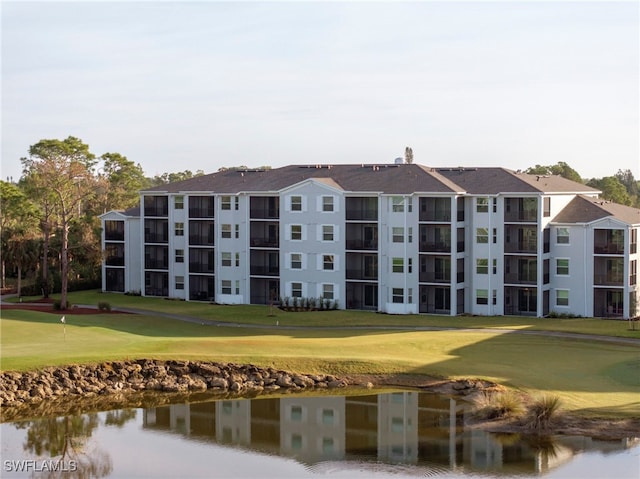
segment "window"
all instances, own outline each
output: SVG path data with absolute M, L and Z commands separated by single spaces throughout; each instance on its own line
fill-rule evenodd
M 569 304 L 569 291 L 567 290 L 556 290 L 556 305 L 561 306 L 568 306 Z
M 221 265 L 226 267 L 230 267 L 232 265 L 231 254 L 230 252 L 222 252 L 221 255 Z
M 292 282 L 291 285 L 291 296 L 297 298 L 301 298 L 302 296 L 302 283 L 300 282 Z
M 330 425 L 334 424 L 334 411 L 331 409 L 323 409 L 322 412 L 322 424 L 329 425 Z
M 488 259 L 477 259 L 476 262 L 476 273 L 479 274 L 488 274 Z
M 393 197 L 392 198 L 392 211 L 395 212 L 404 212 L 404 198 L 399 196 L 395 196 Z
M 291 211 L 302 211 L 302 197 L 300 196 L 291 196 Z
M 174 199 L 174 207 L 176 210 L 181 209 L 179 210 L 184 209 L 184 196 L 176 196 Z
M 397 273 L 403 273 L 404 271 L 404 259 L 402 258 L 401 258 L 396 257 L 392 258 L 392 272 Z
M 408 231 L 407 236 L 408 243 L 412 243 L 413 237 L 413 229 L 412 227 L 408 227 Z
M 238 267 L 240 266 L 240 253 L 235 253 L 235 266 Z
M 231 237 L 231 224 L 222 224 L 221 227 L 221 237 L 230 239 Z
M 322 199 L 322 211 L 327 212 L 333 212 L 334 210 L 334 197 L 332 196 L 323 196 Z
M 408 264 L 407 271 L 408 273 L 412 273 L 412 258 L 408 258 L 407 262 Z
M 486 197 L 479 197 L 481 198 L 476 198 L 476 209 L 477 213 L 488 213 L 489 209 L 489 199 Z
M 493 259 L 492 262 L 492 272 L 493 274 L 497 274 L 497 259 Z
M 412 288 L 408 288 L 408 303 L 413 303 L 413 290 Z
M 291 420 L 297 422 L 302 421 L 302 406 L 291 406 Z
M 235 283 L 235 294 L 238 295 L 240 294 L 240 280 L 236 280 Z
M 569 259 L 562 259 L 558 258 L 557 260 L 556 258 L 556 274 L 559 275 L 569 275 Z
M 543 200 L 543 216 L 546 217 L 550 217 L 551 215 L 551 198 L 549 197 L 544 197 Z
M 629 284 L 632 286 L 636 284 L 637 282 L 637 260 L 632 260 L 630 263 L 630 280 Z
M 476 231 L 476 242 L 480 244 L 487 244 L 488 242 L 488 229 L 486 228 L 477 228 Z
M 325 241 L 333 241 L 334 239 L 334 226 L 332 225 L 323 225 L 322 228 L 322 240 Z
M 174 225 L 175 236 L 184 236 L 184 223 L 180 222 L 176 222 Z
M 292 253 L 291 256 L 291 269 L 302 269 L 302 254 L 300 253 Z
M 235 224 L 235 238 L 238 239 L 239 239 L 240 234 L 239 227 L 240 226 L 239 224 Z
M 334 270 L 334 256 L 332 255 L 323 255 L 323 269 L 326 270 Z
M 492 297 L 493 305 L 497 305 L 497 291 L 498 290 L 494 289 L 492 291 Z
M 231 196 L 222 196 L 221 199 L 221 209 L 224 210 L 231 210 Z
M 176 249 L 175 252 L 175 262 L 178 263 L 184 263 L 184 250 L 182 249 Z
M 334 299 L 334 285 L 332 284 L 323 284 L 322 287 L 322 291 L 323 291 L 322 295 L 323 299 L 330 299 L 330 300 Z
M 481 305 L 487 305 L 488 303 L 488 290 L 484 289 L 480 289 L 476 290 L 476 304 Z
M 556 230 L 557 234 L 556 238 L 557 244 L 569 244 L 569 229 L 565 227 L 561 227 Z
M 175 279 L 175 289 L 178 290 L 184 290 L 184 276 L 176 276 Z
M 236 211 L 239 210 L 239 197 L 235 196 L 237 197 L 234 197 L 235 203 L 235 209 Z
M 402 227 L 393 227 L 392 230 L 392 241 L 395 243 L 400 243 L 404 242 L 404 228 Z
M 492 235 L 492 240 L 494 244 L 497 244 L 497 229 L 495 228 L 493 228 Z
M 222 280 L 221 284 L 222 286 L 222 294 L 230 294 L 232 293 L 232 289 L 231 280 Z
M 497 198 L 494 197 L 492 200 L 493 209 L 493 213 L 496 213 L 497 211 Z
M 392 302 L 395 303 L 403 303 L 404 301 L 404 292 L 403 288 L 392 288 Z
M 302 225 L 291 225 L 291 240 L 302 240 Z

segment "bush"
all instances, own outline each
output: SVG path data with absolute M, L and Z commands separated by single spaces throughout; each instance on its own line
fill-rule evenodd
M 561 405 L 560 399 L 556 396 L 548 396 L 546 395 L 539 398 L 532 403 L 529 409 L 529 416 L 528 427 L 537 431 L 547 429 L 554 418 L 556 417 Z
M 98 309 L 101 311 L 106 311 L 110 312 L 111 310 L 111 306 L 109 302 L 99 302 L 98 305 Z
M 62 309 L 62 307 L 61 300 L 58 299 L 54 301 L 53 305 L 53 309 L 57 311 L 61 311 Z M 66 309 L 70 309 L 73 307 L 72 306 L 71 302 L 67 301 L 66 308 Z
M 512 390 L 491 393 L 486 392 L 478 396 L 475 402 L 477 409 L 476 414 L 483 418 L 490 419 L 519 416 L 523 414 L 525 410 L 523 399 L 518 393 Z

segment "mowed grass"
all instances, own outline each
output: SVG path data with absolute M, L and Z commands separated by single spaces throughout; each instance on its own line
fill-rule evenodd
M 107 302 L 114 308 L 131 308 L 162 313 L 185 315 L 206 320 L 221 322 L 264 325 L 299 326 L 327 327 L 360 326 L 403 328 L 420 327 L 446 327 L 480 329 L 522 329 L 540 331 L 550 331 L 619 337 L 640 338 L 640 324 L 636 323 L 634 331 L 628 321 L 587 318 L 560 319 L 510 316 L 462 316 L 398 315 L 379 314 L 372 312 L 346 310 L 302 312 L 289 312 L 263 305 L 247 305 L 235 306 L 173 300 L 108 293 L 93 290 L 69 293 L 71 304 L 96 306 L 100 302 Z M 40 297 L 24 297 L 23 301 L 36 300 Z
M 66 326 L 60 322 L 60 315 L 19 310 L 3 310 L 1 324 L 1 369 L 6 370 L 28 370 L 47 366 L 121 359 L 149 358 L 206 360 L 255 364 L 303 372 L 329 372 L 340 375 L 367 373 L 398 373 L 421 374 L 442 377 L 476 377 L 488 379 L 533 393 L 546 393 L 560 396 L 566 409 L 599 415 L 640 416 L 640 353 L 636 345 L 618 345 L 594 341 L 523 335 L 506 331 L 414 331 L 315 329 L 287 329 L 272 323 L 272 328 L 245 328 L 201 325 L 150 315 L 66 315 Z

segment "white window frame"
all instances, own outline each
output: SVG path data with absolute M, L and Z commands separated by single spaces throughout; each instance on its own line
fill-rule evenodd
M 391 288 L 391 302 L 395 304 L 403 304 L 404 302 L 404 288 Z
M 488 213 L 489 211 L 489 197 L 477 197 L 476 200 L 476 212 L 479 213 Z
M 184 197 L 183 195 L 179 195 L 174 197 L 174 209 L 179 210 L 183 210 L 184 208 Z
M 178 276 L 175 276 L 175 289 L 178 290 L 184 290 L 184 276 L 180 275 L 176 275 Z
M 334 212 L 335 210 L 335 197 L 333 196 L 327 195 L 323 195 L 321 198 L 321 211 L 324 212 Z
M 290 269 L 295 270 L 302 270 L 303 268 L 303 254 L 301 253 L 290 253 Z M 295 257 L 298 256 L 299 258 L 299 267 L 294 267 L 294 263 L 298 263 L 298 261 L 293 257 Z
M 333 300 L 335 296 L 335 285 L 331 283 L 324 283 L 321 285 L 322 291 L 322 298 L 324 299 L 328 299 Z
M 395 243 L 404 243 L 404 234 L 405 232 L 404 227 L 393 227 L 391 228 L 392 238 L 392 242 Z
M 397 213 L 403 213 L 405 210 L 405 197 L 399 196 L 394 196 L 392 197 L 391 198 L 391 208 L 392 212 Z
M 333 242 L 336 240 L 335 237 L 335 225 L 321 225 L 321 240 L 325 242 Z M 324 230 L 326 229 L 330 229 L 330 233 Z M 326 237 L 330 234 L 330 238 L 329 239 Z
M 232 253 L 230 252 L 221 252 L 221 266 L 224 267 L 231 267 L 232 265 Z
M 393 257 L 391 258 L 392 266 L 391 268 L 393 273 L 404 273 L 404 258 L 400 257 Z
M 184 249 L 175 249 L 174 254 L 175 259 L 175 263 L 184 263 Z
M 568 258 L 556 258 L 556 275 L 559 276 L 569 276 L 570 272 L 570 259 Z M 566 267 L 565 265 L 561 266 L 559 262 L 566 262 Z M 566 269 L 566 272 L 561 272 L 561 270 L 563 270 Z
M 221 280 L 221 294 L 226 294 L 231 295 L 232 293 L 232 281 L 230 280 Z
M 476 228 L 476 244 L 488 244 L 489 242 L 489 232 L 488 228 L 487 228 L 479 227 L 481 228 Z
M 293 212 L 302 212 L 303 210 L 303 197 L 300 195 L 291 195 L 289 198 L 289 203 L 290 211 Z
M 556 244 L 561 245 L 566 245 L 570 244 L 570 231 L 568 227 L 557 227 L 556 232 Z M 565 234 L 560 234 L 562 233 L 567 233 Z
M 174 225 L 174 232 L 175 236 L 184 236 L 184 222 L 175 222 Z
M 484 275 L 489 273 L 489 260 L 486 258 L 477 258 L 476 261 L 476 274 L 480 274 Z
M 304 239 L 303 230 L 303 225 L 299 224 L 291 224 L 290 227 L 290 240 L 293 241 L 301 241 Z M 294 238 L 294 228 L 299 229 L 299 238 Z M 298 232 L 295 232 L 296 237 L 298 233 Z
M 571 304 L 569 304 L 570 297 L 570 293 L 568 289 L 557 289 L 556 292 L 556 306 L 567 307 Z M 561 292 L 563 297 L 559 296 Z
M 221 196 L 221 210 L 231 210 L 231 196 L 230 196 L 224 195 L 226 196 Z
M 321 258 L 322 264 L 322 270 L 325 271 L 335 271 L 336 269 L 336 256 L 333 254 L 322 254 Z M 331 268 L 327 268 L 328 265 L 331 265 Z
M 291 282 L 290 286 L 291 296 L 293 298 L 302 298 L 304 293 L 304 286 L 302 282 Z
M 221 224 L 221 238 L 226 239 L 231 239 L 232 237 L 232 226 L 233 225 L 225 223 Z

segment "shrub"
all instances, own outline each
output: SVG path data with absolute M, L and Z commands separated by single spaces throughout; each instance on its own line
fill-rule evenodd
M 547 429 L 552 421 L 557 415 L 561 405 L 560 399 L 556 396 L 552 396 L 544 395 L 533 402 L 529 408 L 529 414 L 528 427 L 538 431 Z
M 99 302 L 98 305 L 98 309 L 101 311 L 111 311 L 111 306 L 109 302 Z
M 54 301 L 53 305 L 53 309 L 57 311 L 63 310 L 62 309 L 62 307 L 61 300 L 58 299 Z M 66 309 L 70 309 L 73 307 L 72 306 L 71 302 L 67 301 Z
M 499 418 L 519 416 L 524 413 L 525 409 L 522 397 L 516 392 L 512 390 L 507 390 L 498 392 L 485 392 L 476 398 L 475 403 L 477 409 L 476 413 L 481 417 L 488 419 L 495 419 Z

